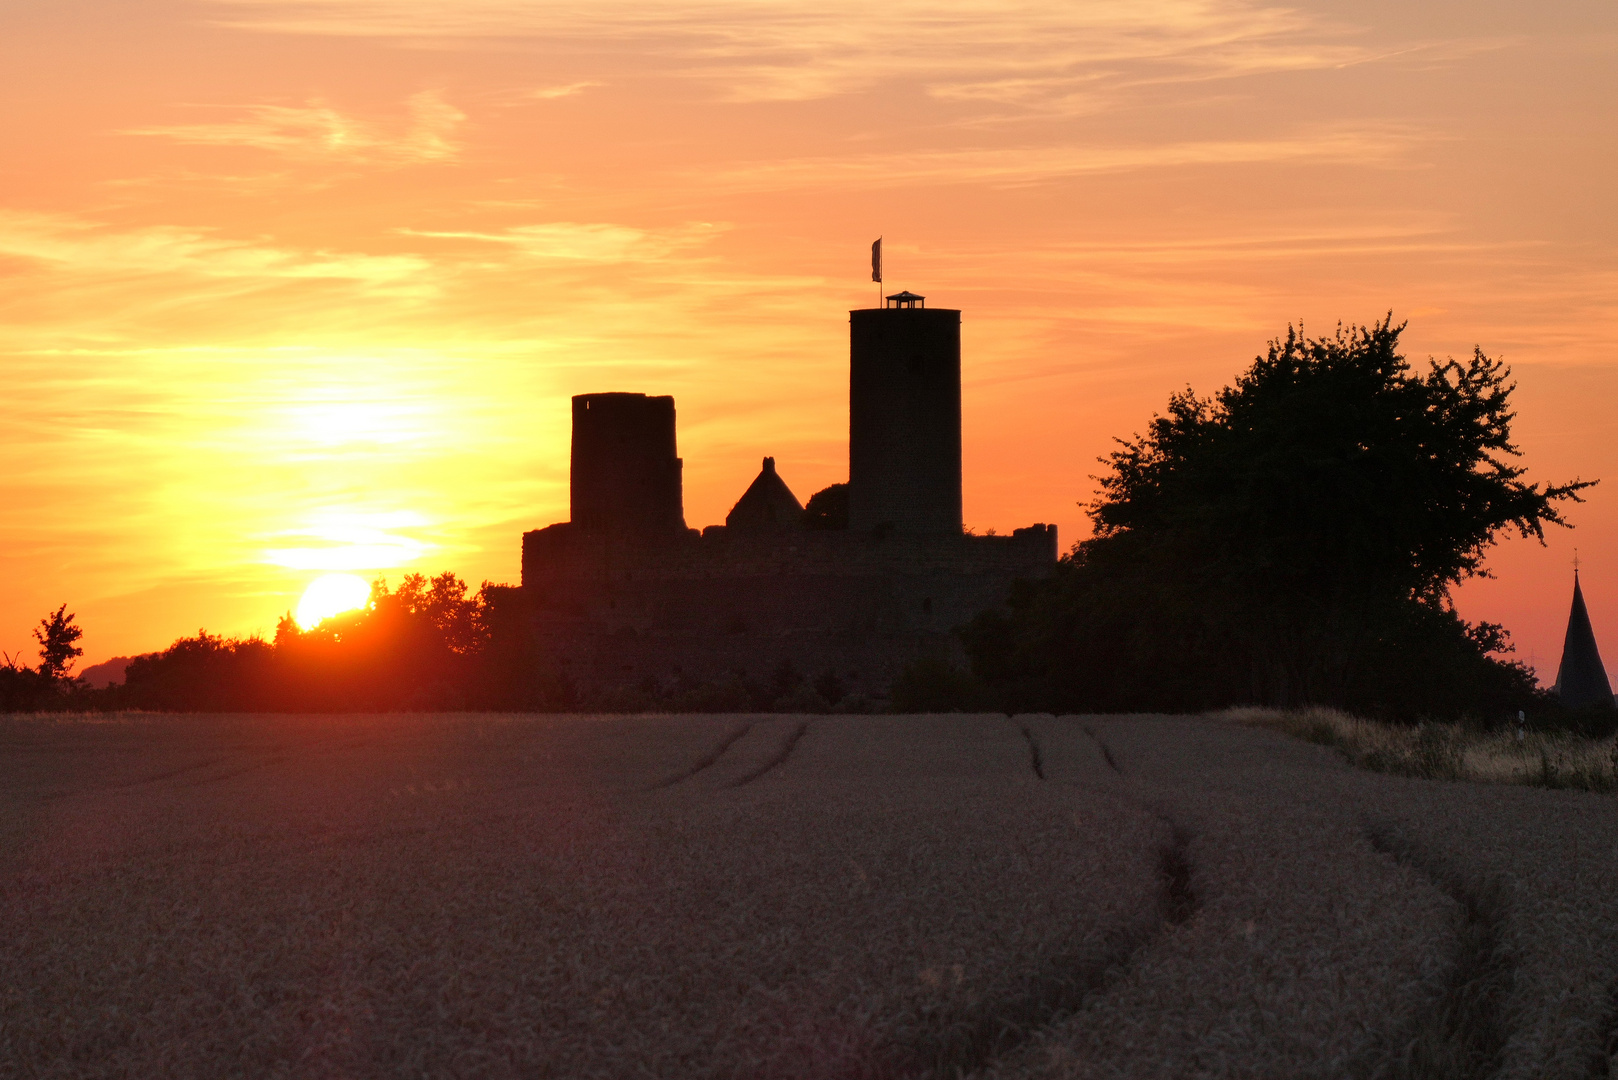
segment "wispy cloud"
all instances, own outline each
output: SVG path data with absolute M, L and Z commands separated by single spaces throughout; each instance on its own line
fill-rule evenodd
M 502 246 L 525 258 L 595 263 L 612 263 L 661 260 L 713 238 L 724 228 L 707 222 L 666 229 L 646 229 L 609 223 L 549 222 L 514 226 L 498 231 L 434 231 L 400 230 L 410 235 L 441 239 L 469 240 Z
M 1168 78 L 1220 78 L 1341 66 L 1388 54 L 1360 39 L 1354 27 L 1324 21 L 1292 8 L 1240 0 L 1077 0 L 1068 3 L 996 2 L 989 0 L 899 0 L 874 6 L 862 0 L 830 0 L 810 6 L 794 0 L 725 0 L 651 5 L 623 0 L 584 3 L 549 0 L 467 0 L 450 5 L 434 0 L 213 0 L 233 10 L 220 21 L 237 28 L 271 32 L 359 36 L 471 46 L 492 39 L 530 38 L 540 45 L 588 39 L 657 58 L 663 69 L 717 84 L 734 98 L 800 100 L 864 90 L 896 79 L 918 82 L 935 96 L 1045 107 L 1070 105 L 1085 94 Z
M 70 215 L 32 214 L 0 210 L 0 256 L 33 261 L 52 269 L 93 274 L 182 274 L 206 278 L 304 280 L 340 280 L 388 291 L 418 291 L 420 275 L 429 267 L 427 261 L 414 255 L 381 255 L 293 249 L 272 244 L 224 237 L 208 230 L 162 225 L 120 229 Z
M 306 527 L 285 532 L 281 536 L 304 539 L 315 543 L 264 549 L 264 560 L 270 564 L 297 570 L 372 570 L 409 564 L 432 552 L 436 545 L 405 534 L 402 530 L 422 527 L 427 523 L 419 513 L 398 511 L 389 513 L 319 513 Z
M 1003 185 L 1035 183 L 1088 174 L 1205 166 L 1269 164 L 1351 163 L 1362 166 L 1391 166 L 1400 163 L 1409 147 L 1432 139 L 1430 135 L 1404 127 L 1355 125 L 1303 133 L 1287 138 L 1201 140 L 1123 145 L 1053 145 L 904 152 L 750 162 L 707 174 L 712 184 L 726 189 L 766 191 L 840 184 L 871 188 L 918 184 L 941 185 L 969 183 Z
M 455 158 L 460 150 L 454 136 L 466 115 L 435 91 L 424 91 L 407 99 L 408 120 L 397 130 L 351 116 L 318 99 L 296 106 L 264 104 L 247 106 L 230 119 L 213 122 L 148 126 L 127 130 L 125 134 L 160 137 L 195 145 L 247 147 L 291 156 L 367 160 L 396 164 L 444 162 Z
M 603 83 L 592 81 L 579 81 L 570 83 L 539 88 L 530 91 L 527 96 L 541 100 L 551 100 L 574 96 L 592 88 L 604 85 Z

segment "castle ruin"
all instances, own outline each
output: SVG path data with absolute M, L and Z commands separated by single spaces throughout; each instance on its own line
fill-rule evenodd
M 850 312 L 849 483 L 811 501 L 831 505 L 829 513 L 807 512 L 766 456 L 760 473 L 721 524 L 695 530 L 685 526 L 673 398 L 630 393 L 583 394 L 572 398 L 571 520 L 523 534 L 522 584 L 538 653 L 586 692 L 626 685 L 764 675 L 786 663 L 807 676 L 829 673 L 850 690 L 880 697 L 901 670 L 920 656 L 956 653 L 952 629 L 1006 600 L 1013 580 L 1048 575 L 1057 558 L 1055 525 L 1035 524 L 1006 536 L 967 535 L 962 524 L 960 311 L 926 308 L 924 298 L 905 291 L 887 298 L 887 306 Z

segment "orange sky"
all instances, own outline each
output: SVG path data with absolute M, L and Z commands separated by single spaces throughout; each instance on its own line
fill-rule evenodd
M 1259 5 L 1222 0 L 631 3 L 626 0 L 9 0 L 0 10 L 0 441 L 0 647 L 33 656 L 28 627 L 65 600 L 86 629 L 84 663 L 163 646 L 182 633 L 268 631 L 318 573 L 455 569 L 470 581 L 518 579 L 520 531 L 567 518 L 568 395 L 630 389 L 677 396 L 689 524 L 717 523 L 770 453 L 800 498 L 846 475 L 846 310 L 869 304 L 868 243 L 885 234 L 892 289 L 906 286 L 964 314 L 966 521 L 980 530 L 1055 520 L 1064 546 L 1081 535 L 1095 460 L 1181 388 L 1222 386 L 1292 320 L 1318 332 L 1394 310 L 1412 357 L 1468 353 L 1475 344 L 1511 363 L 1520 382 L 1518 436 L 1538 479 L 1605 478 L 1547 547 L 1508 542 L 1491 559 L 1499 578 L 1460 590 L 1462 613 L 1504 622 L 1543 677 L 1554 677 L 1577 543 L 1599 640 L 1618 661 L 1618 226 L 1618 8 L 1609 2 Z

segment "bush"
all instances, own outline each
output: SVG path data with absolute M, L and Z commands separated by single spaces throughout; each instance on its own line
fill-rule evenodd
M 919 659 L 908 665 L 894 681 L 890 696 L 890 711 L 903 714 L 981 711 L 988 706 L 990 695 L 981 680 L 971 673 L 961 671 L 942 658 L 928 656 Z

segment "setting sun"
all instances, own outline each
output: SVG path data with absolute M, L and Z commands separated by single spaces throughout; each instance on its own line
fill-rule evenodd
M 364 579 L 352 574 L 335 573 L 324 575 L 310 583 L 304 592 L 298 606 L 295 618 L 301 629 L 308 630 L 331 616 L 363 607 L 369 598 L 370 586 Z

